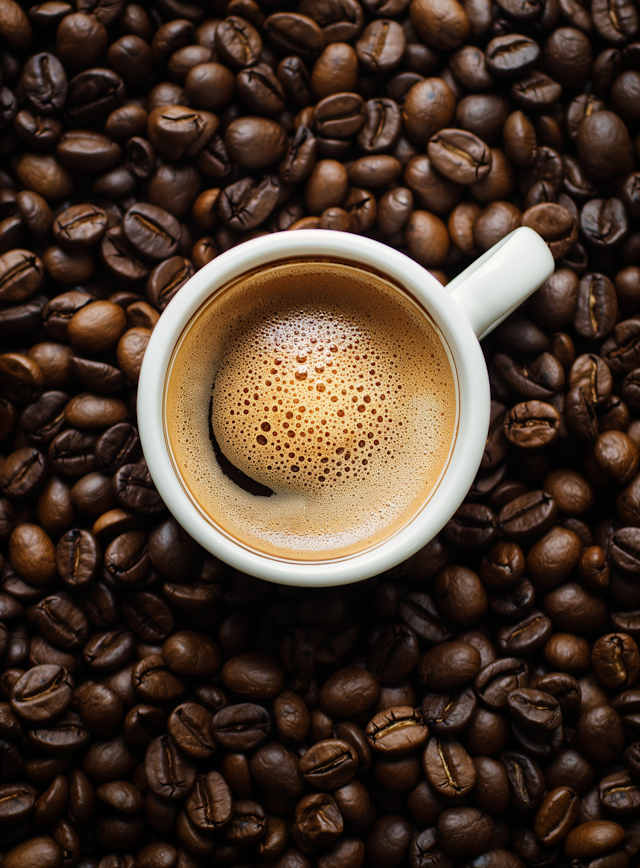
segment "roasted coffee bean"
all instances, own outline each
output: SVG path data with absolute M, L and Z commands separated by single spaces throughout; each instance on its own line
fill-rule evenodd
M 5 855 L 5 861 L 8 868 L 17 868 L 22 865 L 38 863 L 45 868 L 54 868 L 62 864 L 63 852 L 59 845 L 49 836 L 35 836 L 12 847 Z
M 298 743 L 305 739 L 309 729 L 310 721 L 309 712 L 305 703 L 293 691 L 285 690 L 273 701 L 273 712 L 276 728 L 281 739 L 286 742 Z
M 258 182 L 249 177 L 243 179 L 225 188 L 218 202 L 218 213 L 226 225 L 233 229 L 254 229 L 267 219 L 277 204 L 279 192 L 279 185 L 277 179 L 273 176 L 266 176 Z
M 473 248 L 479 247 L 480 250 L 485 251 L 522 224 L 522 215 L 519 209 L 504 202 L 490 203 L 477 217 L 473 226 Z M 517 351 L 522 351 L 523 347 L 519 347 Z
M 638 557 L 638 547 L 640 540 L 637 527 L 623 527 L 613 533 L 610 540 L 608 553 L 614 565 L 623 572 L 635 573 L 639 562 Z
M 438 841 L 445 852 L 453 857 L 464 858 L 472 857 L 484 852 L 492 839 L 495 827 L 492 818 L 487 814 L 476 808 L 447 808 L 439 815 L 437 827 Z
M 492 543 L 497 534 L 496 521 L 496 516 L 490 508 L 477 504 L 463 504 L 444 528 L 443 533 L 446 540 L 453 545 L 471 548 L 483 548 Z M 471 614 L 472 619 L 479 616 L 478 612 Z
M 180 256 L 173 256 L 156 266 L 149 275 L 147 283 L 147 297 L 152 306 L 157 310 L 162 311 L 174 296 L 194 273 L 194 268 L 190 261 Z
M 358 767 L 358 756 L 354 748 L 347 742 L 340 739 L 327 739 L 315 743 L 300 759 L 298 766 L 302 778 L 308 783 L 318 789 L 327 790 L 333 790 L 342 787 L 352 779 Z
M 623 431 L 607 431 L 600 435 L 594 446 L 594 458 L 601 471 L 609 478 L 620 484 L 624 484 L 630 481 L 637 471 L 639 459 L 637 448 L 629 436 Z
M 122 103 L 125 91 L 122 79 L 116 73 L 109 69 L 95 67 L 81 72 L 70 80 L 68 88 L 67 110 L 71 121 L 80 126 L 86 126 L 94 123 L 104 118 Z
M 105 551 L 104 560 L 105 576 L 114 583 L 116 587 L 125 588 L 138 585 L 144 582 L 148 575 L 151 567 L 147 544 L 147 535 L 142 531 L 133 530 L 122 533 L 109 543 Z
M 570 387 L 581 387 L 588 396 L 593 404 L 599 406 L 604 404 L 610 396 L 613 385 L 610 368 L 602 358 L 594 354 L 585 354 L 575 359 L 570 369 L 568 382 Z
M 529 682 L 529 670 L 524 661 L 517 658 L 506 658 L 490 663 L 481 670 L 474 682 L 474 689 L 479 699 L 488 707 L 495 710 L 507 708 L 509 694 L 515 689 L 525 688 Z
M 449 86 L 441 78 L 430 78 L 417 82 L 411 87 L 404 100 L 402 115 L 406 133 L 409 139 L 416 144 L 426 144 L 433 134 L 444 127 L 448 126 L 453 117 L 455 108 L 455 98 Z
M 110 394 L 120 391 L 126 385 L 126 380 L 121 370 L 105 363 L 73 356 L 70 360 L 69 367 L 72 374 L 83 386 L 94 391 Z
M 132 815 L 137 813 L 143 808 L 144 802 L 143 795 L 137 787 L 126 781 L 114 781 L 102 785 L 97 788 L 96 793 L 97 798 L 108 806 L 127 815 Z
M 379 201 L 377 218 L 379 227 L 386 235 L 392 235 L 402 230 L 410 218 L 413 207 L 413 194 L 408 188 L 401 187 L 385 192 Z
M 362 98 L 356 93 L 343 92 L 326 97 L 318 103 L 314 111 L 314 121 L 316 130 L 318 134 L 328 139 L 340 139 L 347 138 L 357 133 L 364 124 L 365 118 Z
M 411 8 L 411 20 L 413 25 L 421 38 L 434 48 L 445 50 L 456 48 L 464 42 L 469 33 L 469 21 L 462 7 L 456 3 L 439 4 L 424 1 Z
M 607 762 L 620 753 L 624 744 L 624 735 L 619 715 L 611 706 L 595 704 L 587 707 L 577 720 L 576 731 L 578 746 L 585 756 L 592 762 Z
M 222 670 L 222 678 L 224 685 L 235 693 L 246 698 L 263 699 L 271 699 L 279 693 L 282 687 L 284 678 L 284 672 L 278 663 L 270 659 L 254 653 L 248 653 L 239 655 L 226 662 Z
M 534 605 L 536 592 L 534 587 L 528 579 L 523 579 L 512 590 L 501 595 L 491 595 L 489 599 L 490 608 L 502 622 L 508 622 L 517 621 L 529 614 L 532 610 Z
M 229 788 L 222 775 L 215 771 L 211 771 L 205 775 L 201 775 L 196 778 L 195 784 L 185 804 L 185 808 L 190 819 L 198 828 L 207 831 L 219 830 L 229 823 L 233 815 L 233 799 Z
M 637 11 L 632 5 L 625 3 L 605 3 L 600 0 L 594 7 L 592 11 L 593 21 L 596 28 L 600 35 L 613 44 L 621 44 L 631 37 L 637 35 L 639 25 Z M 615 8 L 616 14 L 615 18 L 611 17 Z
M 560 415 L 554 407 L 541 401 L 527 401 L 514 406 L 504 418 L 504 433 L 508 440 L 521 448 L 531 449 L 545 446 L 553 442 L 559 436 L 561 420 Z
M 122 225 L 124 236 L 137 253 L 153 259 L 165 259 L 173 255 L 177 252 L 180 236 L 180 227 L 178 222 L 172 215 L 160 208 L 149 205 L 136 205 L 129 209 L 125 214 Z
M 538 765 L 526 755 L 513 750 L 502 755 L 501 760 L 506 769 L 510 787 L 512 803 L 523 813 L 536 810 L 542 802 L 544 793 L 544 778 Z
M 585 238 L 596 247 L 609 247 L 618 244 L 628 232 L 628 225 L 624 206 L 620 200 L 614 198 L 609 200 L 601 199 L 592 199 L 583 207 L 580 216 L 580 227 Z
M 97 577 L 102 557 L 100 545 L 92 534 L 87 531 L 79 529 L 74 529 L 67 532 L 60 540 L 56 549 L 56 565 L 61 578 L 69 585 L 73 587 L 82 587 L 88 584 Z
M 132 633 L 122 630 L 114 630 L 103 634 L 94 634 L 84 647 L 83 652 L 84 659 L 92 669 L 98 672 L 111 671 L 118 669 L 126 663 L 132 654 L 135 646 L 135 638 Z
M 550 527 L 553 523 L 557 514 L 557 506 L 553 497 L 542 491 L 532 491 L 513 500 L 502 509 L 499 516 L 499 525 L 506 537 L 515 540 L 529 540 L 538 536 Z
M 4 462 L 0 472 L 0 487 L 5 495 L 9 497 L 24 497 L 38 490 L 45 481 L 46 473 L 45 455 L 34 447 L 24 447 L 10 454 Z
M 164 642 L 172 631 L 174 623 L 172 611 L 162 598 L 146 591 L 134 594 L 129 594 L 123 602 L 122 607 L 122 615 L 127 624 L 142 640 L 151 644 L 156 644 Z
M 21 415 L 20 422 L 22 428 L 30 441 L 35 445 L 39 445 L 47 443 L 59 433 L 65 425 L 64 408 L 70 399 L 66 393 L 53 391 L 46 392 L 37 400 L 26 407 Z
M 0 311 L 0 335 L 4 337 L 10 335 L 19 336 L 33 331 L 41 321 L 42 312 L 48 300 L 43 296 L 38 295 L 25 303 L 11 306 Z M 48 380 L 45 374 L 45 386 L 66 385 L 64 375 L 55 382 Z
M 35 726 L 29 730 L 28 735 L 29 742 L 34 748 L 52 756 L 59 756 L 86 749 L 90 740 L 89 733 L 82 723 L 78 716 L 71 712 L 67 712 L 53 720 Z
M 433 736 L 429 740 L 423 754 L 422 762 L 424 772 L 429 782 L 440 795 L 449 798 L 464 796 L 474 787 L 476 780 L 476 772 L 470 757 L 461 744 L 454 739 L 444 739 L 438 736 Z
M 524 36 L 516 34 L 509 34 L 492 39 L 486 50 L 486 60 L 487 68 L 491 74 L 501 78 L 516 78 L 526 72 L 534 66 L 540 56 L 540 47 L 535 41 Z
M 120 225 L 108 230 L 101 243 L 101 254 L 104 265 L 118 277 L 127 282 L 135 282 L 143 279 L 148 276 L 150 269 L 147 264 L 139 259 L 126 241 Z
M 261 706 L 250 703 L 243 703 L 236 705 L 230 705 L 218 712 L 214 718 L 212 731 L 217 742 L 226 749 L 243 751 L 250 750 L 260 745 L 269 734 L 271 727 L 271 718 L 266 709 Z
M 2 254 L 0 258 L 0 300 L 7 303 L 21 302 L 34 294 L 41 285 L 44 274 L 44 267 L 41 259 L 29 250 L 15 249 Z
M 67 597 L 61 594 L 47 596 L 39 602 L 31 611 L 31 620 L 52 644 L 64 650 L 72 650 L 78 648 L 85 642 L 89 632 L 89 626 L 86 618 L 79 608 Z
M 127 714 L 124 721 L 124 734 L 126 743 L 137 750 L 145 749 L 152 740 L 165 731 L 167 724 L 167 715 L 158 707 L 142 703 L 134 706 Z
M 44 384 L 44 374 L 35 361 L 18 353 L 5 353 L 0 356 L 0 390 L 7 399 L 21 403 L 27 403 L 38 397 Z
M 260 804 L 251 800 L 239 800 L 234 803 L 234 812 L 230 825 L 225 829 L 224 836 L 228 842 L 241 844 L 253 844 L 262 839 L 266 831 L 266 813 Z
M 96 466 L 94 448 L 98 438 L 93 434 L 87 433 L 71 428 L 62 432 L 50 443 L 48 455 L 54 467 L 60 472 L 69 476 L 81 476 L 94 470 Z
M 538 587 L 545 588 L 555 587 L 568 577 L 577 564 L 583 548 L 577 535 L 568 529 L 557 526 L 553 528 L 533 544 L 527 556 L 527 572 Z
M 494 545 L 489 555 L 484 557 L 482 563 L 480 571 L 480 577 L 483 583 L 489 588 L 500 591 L 514 587 L 521 577 L 524 571 L 525 563 L 524 553 L 518 544 L 513 542 L 499 542 Z
M 268 792 L 287 798 L 298 798 L 304 790 L 304 785 L 298 769 L 298 758 L 291 750 L 279 744 L 271 742 L 265 744 L 258 748 L 251 758 L 249 765 L 253 779 Z
M 565 400 L 564 411 L 567 425 L 571 432 L 580 439 L 592 443 L 597 440 L 599 427 L 594 405 L 582 387 L 575 387 L 568 392 Z
M 303 124 L 299 124 L 295 134 L 290 143 L 285 156 L 279 167 L 279 175 L 286 183 L 297 183 L 306 179 L 312 170 L 316 162 L 317 142 L 310 129 Z
M 406 164 L 404 171 L 404 180 L 416 198 L 417 204 L 435 213 L 445 213 L 451 208 L 457 205 L 462 195 L 462 188 L 438 173 L 428 155 L 411 157 Z
M 192 675 L 199 676 L 212 675 L 218 670 L 220 663 L 220 652 L 217 646 L 206 635 L 193 631 L 180 631 L 172 635 L 164 644 L 162 654 L 164 660 L 172 671 L 184 675 Z
M 466 729 L 472 717 L 476 707 L 477 701 L 473 691 L 468 687 L 454 693 L 429 693 L 424 697 L 421 708 L 422 718 L 432 733 L 447 736 L 454 736 Z
M 624 836 L 624 828 L 617 823 L 606 820 L 593 820 L 579 825 L 569 833 L 565 842 L 564 851 L 569 858 L 583 858 L 592 859 L 606 854 L 613 851 L 622 843 Z
M 362 67 L 370 73 L 388 73 L 400 63 L 406 47 L 406 40 L 403 30 L 397 22 L 386 19 L 378 19 L 367 26 L 356 44 L 357 57 Z
M 236 86 L 238 95 L 250 111 L 270 116 L 275 116 L 284 109 L 286 97 L 282 86 L 269 66 L 265 64 L 257 64 L 256 66 L 241 71 L 236 78 Z
M 90 171 L 103 171 L 112 167 L 119 161 L 122 148 L 103 134 L 86 131 L 70 131 L 63 134 L 56 145 L 56 157 L 60 163 L 68 168 Z
M 392 684 L 401 680 L 412 671 L 417 661 L 419 652 L 417 638 L 411 628 L 403 625 L 388 626 L 380 635 L 372 647 L 369 658 L 369 666 L 381 682 Z
M 168 723 L 169 733 L 179 749 L 192 758 L 202 760 L 210 758 L 215 751 L 217 745 L 213 728 L 213 717 L 207 709 L 197 703 L 187 702 L 176 707 L 171 713 Z
M 431 649 L 423 655 L 418 664 L 418 673 L 423 684 L 428 690 L 443 691 L 458 687 L 473 679 L 480 672 L 481 658 L 476 648 L 468 643 L 460 642 L 445 642 Z
M 95 267 L 94 261 L 89 251 L 79 251 L 71 253 L 56 245 L 52 245 L 43 253 L 43 259 L 46 271 L 52 278 L 63 284 L 77 284 L 84 283 L 92 277 Z
M 326 846 L 334 842 L 340 835 L 344 827 L 343 820 L 334 798 L 329 794 L 319 794 L 305 795 L 297 804 L 295 818 L 296 826 L 303 837 L 313 846 Z
M 37 525 L 29 523 L 19 523 L 12 531 L 9 540 L 9 555 L 12 564 L 20 578 L 28 582 L 34 587 L 44 588 L 49 585 L 55 574 L 55 549 L 51 540 L 45 532 Z
M 445 129 L 437 133 L 430 139 L 427 150 L 429 157 L 439 171 L 455 183 L 464 184 L 470 184 L 485 178 L 491 169 L 492 161 L 491 153 L 485 144 L 476 136 L 463 130 Z
M 626 320 L 616 325 L 611 335 L 602 346 L 602 356 L 614 373 L 625 373 L 632 370 L 637 364 L 636 358 L 640 352 L 639 332 L 635 320 Z
M 70 319 L 67 329 L 67 335 L 76 353 L 91 355 L 109 350 L 116 344 L 124 330 L 126 321 L 123 310 L 120 306 L 109 301 L 96 301 L 91 304 L 81 307 Z
M 319 698 L 320 707 L 333 718 L 345 718 L 350 717 L 368 709 L 377 701 L 380 693 L 380 686 L 373 676 L 366 670 L 355 668 L 342 669 L 326 679 L 320 691 Z
M 145 514 L 152 514 L 162 511 L 164 505 L 152 481 L 147 467 L 139 464 L 126 464 L 119 467 L 114 476 L 114 487 L 117 500 L 124 509 L 128 509 Z
M 640 657 L 636 643 L 631 637 L 623 633 L 618 634 L 614 633 L 600 637 L 595 644 L 591 654 L 592 664 L 597 677 L 604 688 L 611 689 L 630 686 L 637 677 L 637 669 L 640 673 Z
M 611 816 L 620 817 L 631 816 L 635 814 L 640 806 L 640 787 L 628 771 L 621 771 L 607 776 L 601 780 L 598 788 L 600 802 Z
M 227 128 L 224 135 L 224 143 L 231 158 L 244 168 L 251 170 L 258 170 L 274 164 L 284 157 L 287 142 L 284 128 L 277 122 L 266 118 L 254 117 L 235 119 Z M 255 141 L 260 141 L 262 146 L 259 150 L 255 146 Z
M 558 701 L 552 696 L 541 691 L 530 688 L 520 688 L 511 692 L 507 698 L 507 706 L 513 718 L 520 723 L 529 728 L 550 731 L 557 729 L 561 722 L 562 717 Z
M 74 683 L 68 673 L 61 667 L 53 664 L 36 666 L 26 672 L 14 683 L 11 693 L 11 706 L 18 716 L 31 724 L 47 721 L 66 709 L 73 696 Z
M 613 176 L 622 175 L 631 169 L 631 143 L 625 125 L 618 116 L 608 111 L 597 111 L 583 119 L 579 126 L 576 141 L 579 159 L 588 173 L 597 181 L 606 180 Z
M 420 713 L 413 708 L 402 706 L 397 706 L 378 713 L 369 722 L 365 730 L 365 734 L 373 750 L 377 753 L 390 756 L 397 756 L 416 749 L 425 742 L 428 736 L 428 729 L 423 722 Z
M 153 740 L 147 748 L 145 756 L 145 766 L 146 778 L 150 788 L 157 796 L 173 801 L 179 801 L 185 799 L 193 789 L 196 779 L 196 769 L 179 751 L 169 735 L 164 735 Z
M 640 757 L 639 746 L 637 742 L 635 742 L 628 747 L 625 752 L 624 757 L 625 762 L 632 776 L 637 779 L 640 766 Z
M 358 147 L 367 154 L 380 153 L 392 150 L 400 136 L 401 128 L 401 113 L 398 105 L 393 99 L 383 98 L 369 100 L 364 104 L 365 121 L 357 136 Z
M 506 354 L 498 353 L 494 359 L 494 365 L 497 372 L 507 386 L 515 391 L 525 400 L 534 399 L 547 401 L 560 391 L 564 384 L 565 376 L 560 362 L 550 353 L 544 352 L 529 364 L 522 365 Z

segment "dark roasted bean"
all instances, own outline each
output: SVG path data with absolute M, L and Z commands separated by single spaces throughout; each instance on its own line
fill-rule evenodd
M 185 799 L 194 787 L 196 776 L 195 767 L 185 758 L 181 755 L 169 735 L 165 735 L 153 740 L 147 748 L 145 756 L 145 769 L 147 782 L 154 793 L 163 798 L 173 801 L 177 801 Z
M 243 703 L 236 705 L 229 705 L 218 712 L 215 716 L 213 722 L 213 733 L 218 743 L 227 749 L 245 751 L 257 747 L 265 740 L 271 729 L 271 721 L 269 713 L 261 706 L 250 703 Z
M 170 735 L 181 750 L 189 756 L 201 760 L 208 759 L 216 749 L 217 743 L 214 735 L 213 724 L 213 717 L 209 711 L 201 705 L 191 702 L 186 702 L 176 707 L 172 712 L 169 718 L 168 725 Z
M 205 775 L 201 775 L 196 778 L 194 787 L 185 804 L 185 808 L 192 822 L 200 829 L 207 831 L 212 831 L 220 829 L 229 823 L 233 814 L 233 800 L 228 786 L 222 775 L 215 771 L 211 771 Z

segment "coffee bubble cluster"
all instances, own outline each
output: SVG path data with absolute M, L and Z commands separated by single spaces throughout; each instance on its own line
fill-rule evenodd
M 212 425 L 223 453 L 252 478 L 309 489 L 323 489 L 372 472 L 396 460 L 394 429 L 407 425 L 396 352 L 382 341 L 375 343 L 357 326 L 338 317 L 319 313 L 316 317 L 298 316 L 295 329 L 290 328 L 291 321 L 275 320 L 262 327 L 249 341 L 239 341 L 216 379 L 213 392 Z

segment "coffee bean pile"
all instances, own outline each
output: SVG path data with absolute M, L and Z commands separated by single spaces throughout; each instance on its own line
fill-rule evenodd
M 0 0 L 0 541 L 0 845 L 2 868 L 523 868 L 628 868 L 640 860 L 640 171 L 640 23 L 634 0 L 301 0 L 155 0 L 144 5 L 117 0 L 51 0 L 33 6 Z M 543 287 L 484 342 L 493 391 L 491 427 L 480 471 L 468 498 L 438 538 L 400 567 L 356 586 L 322 590 L 276 587 L 232 570 L 201 550 L 170 517 L 147 472 L 135 423 L 136 385 L 146 344 L 160 313 L 194 271 L 234 244 L 266 232 L 312 227 L 362 232 L 408 252 L 444 282 L 520 224 L 535 228 L 549 244 L 558 268 Z

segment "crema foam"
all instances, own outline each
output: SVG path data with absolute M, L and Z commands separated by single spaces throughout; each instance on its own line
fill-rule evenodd
M 448 463 L 455 438 L 457 419 L 456 382 L 445 346 L 426 314 L 387 280 L 364 269 L 337 262 L 296 260 L 280 263 L 244 276 L 217 294 L 192 319 L 174 351 L 165 396 L 165 422 L 173 460 L 189 494 L 209 520 L 240 543 L 263 554 L 295 560 L 322 560 L 352 555 L 382 542 L 413 519 L 434 491 Z

